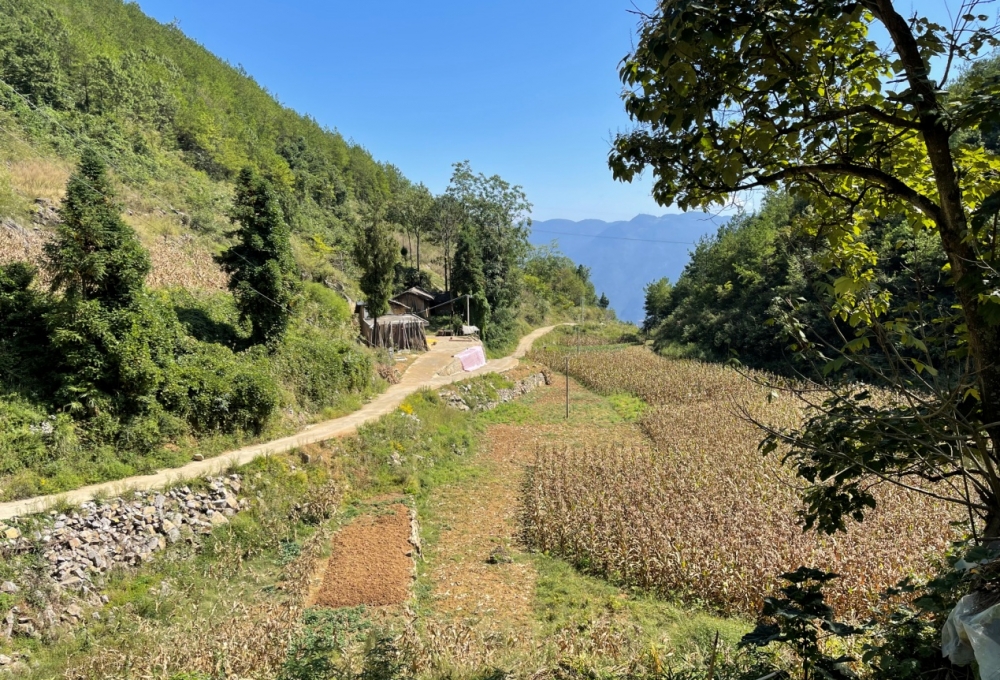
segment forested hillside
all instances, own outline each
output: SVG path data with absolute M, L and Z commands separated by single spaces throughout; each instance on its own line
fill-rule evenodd
M 4 0 L 0 14 L 0 95 L 3 99 L 3 144 L 9 158 L 19 164 L 8 170 L 15 192 L 8 189 L 1 204 L 5 211 L 26 219 L 33 209 L 31 192 L 19 191 L 34 181 L 53 198 L 68 172 L 65 164 L 84 144 L 95 144 L 118 171 L 118 180 L 135 191 L 134 225 L 140 230 L 175 235 L 184 232 L 217 240 L 227 228 L 225 213 L 229 182 L 245 165 L 252 165 L 280 187 L 302 262 L 321 268 L 315 256 L 343 244 L 348 220 L 364 203 L 402 191 L 408 183 L 393 166 L 376 162 L 361 146 L 347 143 L 340 135 L 281 105 L 248 74 L 222 62 L 171 26 L 164 26 L 143 15 L 138 5 L 117 0 L 24 3 Z
M 559 315 L 572 316 L 581 290 L 591 306 L 597 299 L 584 271 L 550 253 L 533 253 L 525 237 L 530 205 L 520 188 L 457 163 L 449 191 L 438 197 L 334 131 L 280 104 L 243 69 L 226 64 L 172 26 L 152 21 L 136 4 L 114 0 L 0 2 L 0 498 L 30 496 L 175 465 L 353 409 L 394 376 L 387 352 L 360 346 L 349 301 L 365 297 L 370 311 L 380 313 L 373 290 L 392 295 L 415 284 L 434 289 L 454 288 L 456 264 L 470 274 L 462 284 L 489 345 L 500 353 L 531 325 Z M 363 252 L 370 241 L 384 246 L 374 259 Z
M 811 374 L 811 369 L 791 348 L 793 331 L 783 322 L 791 314 L 808 328 L 811 339 L 837 349 L 856 337 L 849 323 L 835 317 L 831 293 L 841 270 L 824 266 L 828 248 L 825 236 L 796 227 L 796 220 L 808 210 L 808 202 L 783 191 L 769 194 L 758 212 L 737 217 L 712 236 L 701 240 L 676 283 L 665 278 L 647 284 L 644 327 L 652 334 L 655 347 L 660 351 L 718 361 L 735 358 L 748 365 L 785 372 L 800 371 Z M 877 256 L 875 283 L 887 291 L 897 306 L 928 318 L 946 317 L 956 300 L 943 269 L 946 260 L 936 235 L 925 230 L 915 230 L 899 216 L 874 223 L 862 240 Z M 946 349 L 939 347 L 933 353 L 940 358 Z

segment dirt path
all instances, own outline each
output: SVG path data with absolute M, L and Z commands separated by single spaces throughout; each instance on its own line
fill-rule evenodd
M 535 617 L 537 573 L 518 539 L 519 497 L 527 466 L 533 461 L 537 446 L 552 444 L 569 445 L 593 441 L 595 437 L 612 435 L 625 441 L 644 438 L 635 425 L 609 422 L 587 406 L 601 400 L 572 382 L 573 418 L 564 421 L 564 383 L 561 375 L 552 386 L 541 387 L 527 398 L 533 415 L 527 424 L 492 424 L 483 436 L 484 448 L 476 458 L 484 472 L 472 479 L 441 488 L 428 501 L 422 523 L 439 526 L 439 537 L 426 548 L 426 579 L 431 588 L 430 618 L 440 625 L 460 625 L 472 632 L 471 639 L 480 641 L 480 653 L 486 655 L 496 639 L 531 641 Z
M 440 340 L 422 355 L 407 369 L 400 383 L 389 387 L 386 391 L 352 414 L 312 425 L 294 435 L 224 453 L 216 457 L 148 475 L 138 476 L 84 487 L 69 492 L 0 503 L 0 520 L 38 513 L 62 502 L 77 505 L 99 496 L 118 496 L 132 490 L 147 490 L 160 488 L 185 480 L 217 474 L 234 465 L 243 465 L 261 456 L 286 452 L 306 445 L 353 434 L 361 425 L 393 411 L 411 394 L 423 388 L 436 388 L 474 376 L 507 370 L 517 365 L 518 360 L 526 354 L 535 340 L 556 326 L 550 326 L 535 330 L 521 339 L 515 352 L 508 357 L 490 361 L 477 371 L 443 375 L 438 374 L 452 362 L 455 354 L 471 346 L 466 342 Z

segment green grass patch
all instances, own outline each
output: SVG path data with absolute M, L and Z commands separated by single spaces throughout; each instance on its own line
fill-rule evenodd
M 638 420 L 644 411 L 648 408 L 648 404 L 640 398 L 630 394 L 619 393 L 609 396 L 608 400 L 615 411 L 625 422 L 634 422 Z
M 604 616 L 635 625 L 642 632 L 644 645 L 657 644 L 678 655 L 684 655 L 696 649 L 710 649 L 717 631 L 721 643 L 734 648 L 742 636 L 754 627 L 751 623 L 737 619 L 723 618 L 677 603 L 671 603 L 637 591 L 622 590 L 600 579 L 582 574 L 561 559 L 535 553 L 531 558 L 537 572 L 535 609 L 540 638 L 548 637 L 563 629 L 587 627 Z

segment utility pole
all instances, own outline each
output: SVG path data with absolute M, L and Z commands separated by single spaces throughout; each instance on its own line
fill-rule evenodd
M 467 294 L 465 295 L 466 303 L 466 324 L 471 326 L 470 309 L 469 295 Z
M 569 358 L 568 355 L 565 359 L 565 416 L 567 420 L 569 417 Z

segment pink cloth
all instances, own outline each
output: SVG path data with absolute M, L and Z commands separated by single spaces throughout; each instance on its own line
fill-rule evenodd
M 462 351 L 455 356 L 460 360 L 465 371 L 473 371 L 486 365 L 486 358 L 482 346 L 474 346 Z

